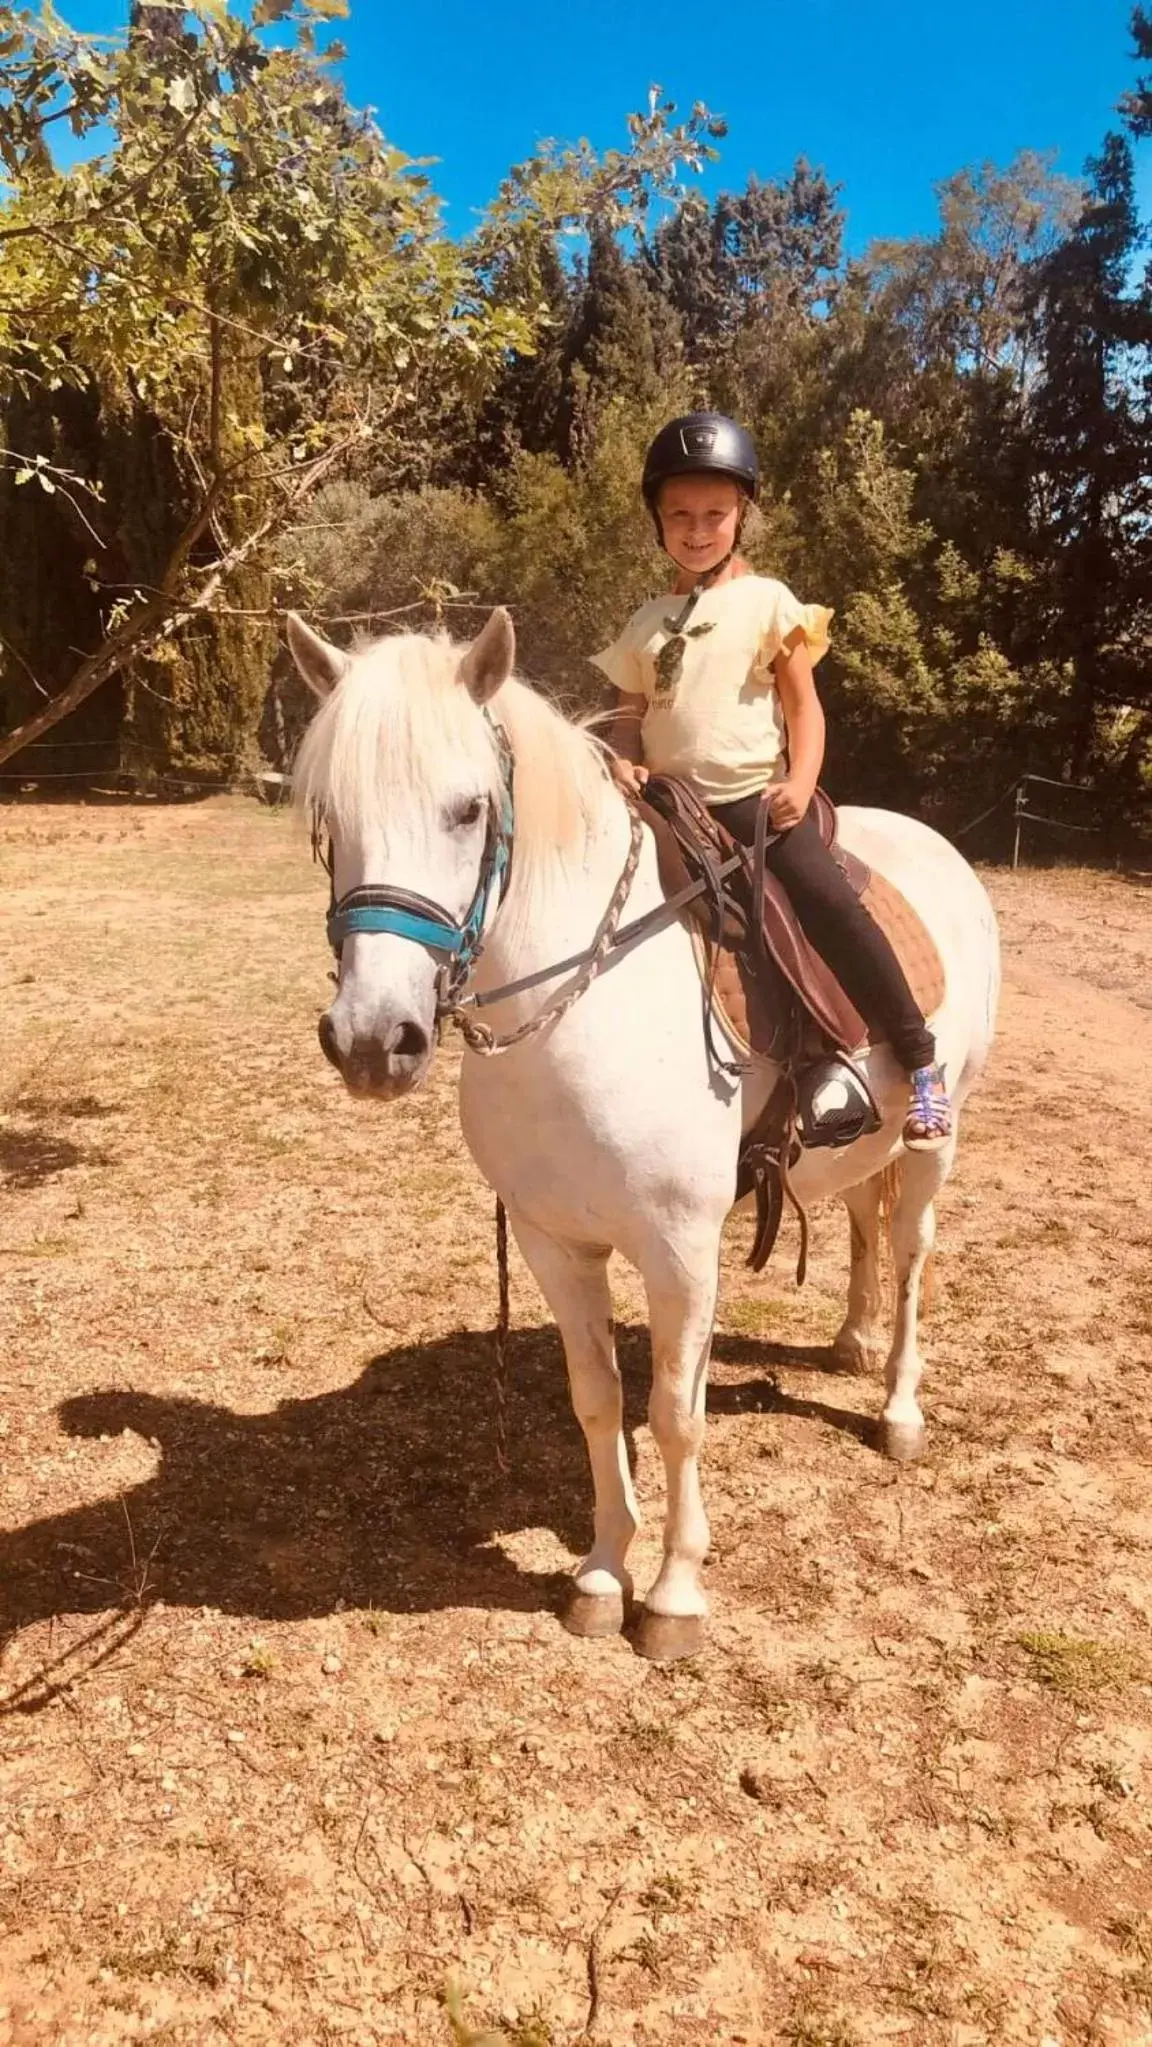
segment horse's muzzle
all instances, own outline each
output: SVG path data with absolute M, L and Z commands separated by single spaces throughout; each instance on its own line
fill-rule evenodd
M 320 1019 L 318 1034 L 323 1054 L 337 1070 L 351 1093 L 388 1102 L 410 1091 L 423 1077 L 431 1058 L 432 1045 L 429 1031 L 413 1017 L 394 1022 L 384 1032 L 365 1034 L 342 1031 L 331 1010 Z

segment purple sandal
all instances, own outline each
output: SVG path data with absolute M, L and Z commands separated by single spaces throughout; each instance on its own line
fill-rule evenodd
M 903 1137 L 905 1148 L 910 1151 L 931 1152 L 941 1149 L 951 1138 L 953 1130 L 952 1106 L 947 1091 L 944 1070 L 935 1064 L 917 1070 L 911 1075 L 912 1101 L 904 1126 Z

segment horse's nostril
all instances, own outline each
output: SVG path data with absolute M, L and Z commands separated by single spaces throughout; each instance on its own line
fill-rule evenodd
M 387 1050 L 390 1055 L 415 1058 L 420 1058 L 427 1052 L 429 1040 L 427 1033 L 421 1025 L 412 1020 L 407 1020 L 395 1028 L 388 1041 Z
M 340 1063 L 335 1029 L 330 1015 L 326 1013 L 320 1020 L 318 1027 L 318 1035 L 321 1048 L 325 1057 L 333 1066 L 338 1067 Z

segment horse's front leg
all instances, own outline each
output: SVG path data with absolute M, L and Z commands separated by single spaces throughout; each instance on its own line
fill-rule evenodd
M 619 1632 L 633 1587 L 625 1559 L 639 1521 L 624 1435 L 622 1389 L 615 1353 L 612 1307 L 607 1275 L 609 1250 L 554 1239 L 510 1210 L 510 1221 L 519 1247 L 555 1317 L 563 1341 L 574 1411 L 585 1435 L 594 1486 L 594 1540 L 590 1552 L 576 1568 L 572 1593 L 562 1619 L 572 1633 L 595 1638 Z
M 719 1233 L 702 1233 L 700 1241 L 687 1246 L 664 1243 L 643 1272 L 648 1297 L 653 1373 L 648 1419 L 665 1467 L 666 1505 L 663 1563 L 646 1598 L 635 1641 L 639 1653 L 655 1661 L 666 1661 L 698 1653 L 704 1643 L 707 1602 L 700 1576 L 710 1537 L 700 1483 L 699 1460 L 705 1433 L 706 1387 L 718 1281 Z
M 887 1400 L 881 1416 L 881 1444 L 887 1455 L 898 1461 L 912 1461 L 924 1451 L 925 1423 L 916 1397 L 923 1369 L 918 1343 L 919 1294 L 924 1268 L 935 1241 L 935 1198 L 948 1175 L 954 1155 L 954 1143 L 938 1153 L 908 1153 L 901 1163 L 901 1184 L 891 1218 L 891 1239 L 896 1288 L 896 1310 L 892 1345 L 886 1368 Z

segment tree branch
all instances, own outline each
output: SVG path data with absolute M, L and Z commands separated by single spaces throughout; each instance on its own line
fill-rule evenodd
M 173 155 L 182 148 L 203 112 L 203 105 L 199 105 L 164 152 L 121 191 L 113 193 L 108 199 L 67 224 L 72 232 L 85 228 L 126 203 L 132 205 L 143 196 L 159 172 L 171 163 Z M 0 245 L 16 240 L 40 237 L 59 247 L 60 221 L 50 224 L 34 221 L 0 230 Z M 56 120 L 68 109 L 63 109 L 47 118 Z
M 282 524 L 363 436 L 365 423 L 358 420 L 356 430 L 306 466 L 295 489 L 244 540 L 229 550 L 212 568 L 198 592 L 175 612 L 172 607 L 173 594 L 192 548 L 211 520 L 218 494 L 213 488 L 197 509 L 178 540 L 161 583 L 161 594 L 148 600 L 91 655 L 84 659 L 71 682 L 32 718 L 0 739 L 0 766 L 34 741 L 86 700 L 131 657 L 210 608 L 221 585 Z

